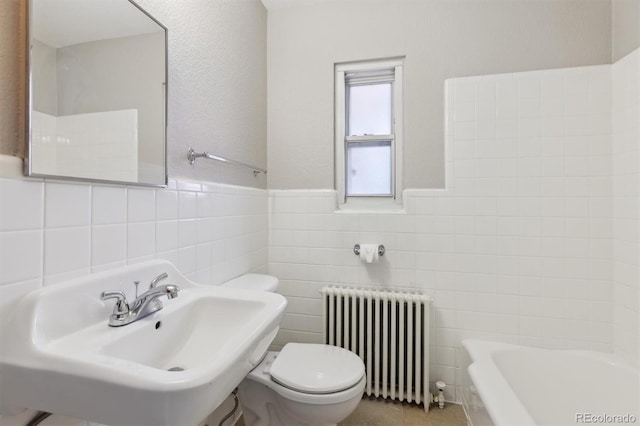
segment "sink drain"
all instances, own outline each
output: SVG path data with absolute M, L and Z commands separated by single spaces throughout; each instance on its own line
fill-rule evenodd
M 176 366 L 174 367 L 172 367 L 167 370 L 169 371 L 184 371 L 184 368 Z

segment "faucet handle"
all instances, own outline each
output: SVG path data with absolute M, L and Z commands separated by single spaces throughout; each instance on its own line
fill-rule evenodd
M 150 282 L 149 289 L 155 288 L 159 281 L 160 281 L 167 278 L 168 276 L 169 275 L 165 272 L 156 277 Z
M 101 294 L 101 300 L 117 299 L 116 303 L 114 307 L 114 315 L 120 315 L 125 314 L 129 312 L 129 306 L 125 294 L 121 291 L 103 291 Z

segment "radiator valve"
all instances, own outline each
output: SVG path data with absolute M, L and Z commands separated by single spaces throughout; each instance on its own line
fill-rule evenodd
M 431 402 L 433 403 L 437 403 L 440 409 L 443 409 L 444 407 L 445 400 L 444 395 L 444 390 L 446 387 L 446 383 L 442 381 L 436 381 L 436 386 L 438 390 L 438 394 L 437 395 L 433 394 L 429 395 L 431 396 Z

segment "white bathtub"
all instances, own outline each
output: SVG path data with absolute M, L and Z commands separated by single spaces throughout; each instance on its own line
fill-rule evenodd
M 640 425 L 640 399 L 638 370 L 630 367 L 614 356 L 598 352 L 542 349 L 478 340 L 464 340 L 463 345 L 465 350 L 462 358 L 463 376 L 462 401 L 469 421 L 473 426 L 492 425 L 506 426 L 525 425 L 631 424 Z

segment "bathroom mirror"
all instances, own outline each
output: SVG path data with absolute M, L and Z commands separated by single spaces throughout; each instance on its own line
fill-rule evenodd
M 49 177 L 155 186 L 167 186 L 166 160 L 167 29 L 131 0 L 25 0 L 27 8 L 27 133 L 28 153 L 25 163 L 25 175 L 37 177 Z

